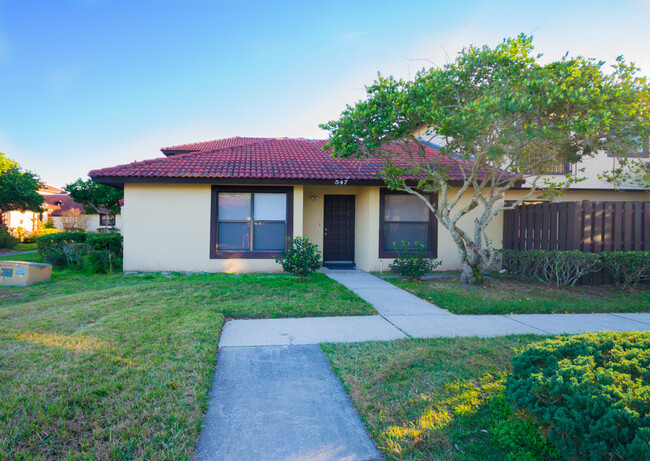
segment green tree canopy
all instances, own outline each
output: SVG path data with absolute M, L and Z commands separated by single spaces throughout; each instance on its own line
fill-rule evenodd
M 23 170 L 18 163 L 11 159 L 7 158 L 4 153 L 0 153 L 0 213 L 14 210 L 25 211 L 29 210 L 39 212 L 43 203 L 43 198 L 38 192 L 42 185 L 39 177 L 31 172 Z
M 386 161 L 382 176 L 389 187 L 418 195 L 426 202 L 442 226 L 449 230 L 457 246 L 463 265 L 461 280 L 471 282 L 492 263 L 495 253 L 487 231 L 488 224 L 504 210 L 512 208 L 549 185 L 542 182 L 543 173 L 555 165 L 579 161 L 603 149 L 621 155 L 639 148 L 637 140 L 647 138 L 650 131 L 650 93 L 646 79 L 637 75 L 638 69 L 619 56 L 610 73 L 603 70 L 603 62 L 581 57 L 565 58 L 544 65 L 533 51 L 532 37 L 522 35 L 517 38 L 505 40 L 494 48 L 470 46 L 462 50 L 454 61 L 442 67 L 422 70 L 410 81 L 380 76 L 367 90 L 367 99 L 346 108 L 339 119 L 320 126 L 330 132 L 328 145 L 338 157 L 380 157 Z M 525 177 L 532 187 L 520 200 L 506 206 L 503 199 L 506 191 L 522 183 Z M 440 146 L 440 158 L 426 158 L 423 140 Z M 470 212 L 474 223 L 473 233 L 462 228 L 457 223 Z M 451 167 L 460 172 L 464 180 L 451 187 L 448 172 Z M 437 205 L 430 204 L 422 192 L 438 192 Z M 402 178 L 407 173 L 421 179 L 418 184 L 406 183 Z M 396 157 L 409 166 L 396 167 Z M 467 195 L 471 197 L 467 202 L 460 199 Z
M 64 189 L 68 192 L 73 200 L 83 205 L 85 213 L 92 214 L 96 213 L 101 214 L 107 214 L 110 216 L 114 216 L 120 212 L 120 207 L 119 200 L 123 198 L 123 190 L 95 183 L 89 179 L 85 181 L 79 178 L 76 182 L 66 185 Z

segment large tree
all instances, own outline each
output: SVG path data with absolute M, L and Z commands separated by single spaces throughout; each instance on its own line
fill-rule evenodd
M 39 177 L 31 172 L 23 170 L 18 163 L 13 160 L 6 157 L 5 154 L 0 152 L 0 213 L 16 210 L 40 212 L 43 202 L 43 198 L 38 192 L 42 185 Z
M 543 173 L 564 162 L 576 162 L 601 150 L 622 154 L 638 147 L 636 139 L 648 139 L 650 91 L 646 79 L 637 75 L 638 69 L 620 56 L 609 72 L 603 70 L 604 63 L 581 57 L 569 58 L 543 64 L 533 50 L 532 37 L 522 35 L 517 38 L 505 40 L 494 48 L 470 46 L 462 50 L 454 61 L 442 67 L 421 70 L 411 82 L 380 76 L 367 90 L 367 98 L 346 109 L 339 119 L 320 126 L 330 132 L 328 146 L 337 157 L 378 157 L 384 159 L 383 177 L 389 188 L 405 191 L 422 198 L 456 243 L 463 266 L 461 281 L 474 283 L 491 264 L 496 255 L 486 227 L 504 210 L 513 208 L 543 189 L 558 187 L 543 183 Z M 531 188 L 515 203 L 506 205 L 503 199 L 507 190 L 521 184 L 526 177 Z M 426 156 L 424 141 L 440 145 L 438 157 Z M 474 219 L 473 231 L 464 230 L 458 222 L 471 212 Z M 450 184 L 449 168 L 459 172 L 463 179 L 457 184 Z M 425 193 L 437 192 L 437 204 L 429 203 Z M 404 175 L 414 176 L 420 180 L 415 184 L 404 181 Z
M 89 179 L 85 181 L 79 178 L 76 182 L 66 185 L 64 189 L 68 192 L 71 198 L 84 206 L 84 211 L 89 214 L 105 214 L 109 218 L 113 217 L 120 212 L 120 206 L 119 202 L 123 197 L 123 190 L 95 183 Z M 106 223 L 107 228 L 109 219 L 107 218 Z

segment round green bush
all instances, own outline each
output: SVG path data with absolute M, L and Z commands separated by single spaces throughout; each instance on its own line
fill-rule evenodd
M 548 435 L 548 439 L 568 458 L 591 460 L 617 459 L 642 460 L 650 459 L 650 332 L 604 332 L 595 334 L 561 337 L 532 344 L 512 359 L 512 374 L 507 380 L 506 394 L 515 406 L 531 414 Z
M 292 240 L 287 238 L 289 245 L 287 249 L 280 258 L 276 257 L 276 262 L 280 264 L 285 272 L 298 275 L 302 281 L 311 273 L 317 270 L 321 267 L 321 254 L 317 246 L 304 237 L 297 237 Z

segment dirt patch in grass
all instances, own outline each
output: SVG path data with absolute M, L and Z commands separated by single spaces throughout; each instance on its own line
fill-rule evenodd
M 518 280 L 505 277 L 491 277 L 481 286 L 472 286 L 460 284 L 455 274 L 417 282 L 410 282 L 391 277 L 386 279 L 392 283 L 413 293 L 418 296 L 454 313 L 461 314 L 562 313 L 644 312 L 650 312 L 650 290 L 647 286 L 620 292 L 612 285 L 563 287 L 556 287 L 539 282 Z

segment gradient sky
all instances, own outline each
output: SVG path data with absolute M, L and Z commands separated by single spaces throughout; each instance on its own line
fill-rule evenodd
M 326 138 L 317 124 L 336 118 L 346 106 L 364 97 L 364 85 L 372 83 L 377 73 L 407 78 L 423 67 L 443 64 L 467 44 L 494 46 L 504 38 L 533 33 L 536 48 L 548 61 L 560 58 L 566 52 L 605 60 L 610 64 L 619 53 L 637 64 L 645 75 L 650 75 L 650 0 L 588 1 L 337 1 L 304 1 L 130 0 L 0 0 L 0 150 L 50 184 L 61 187 L 94 169 L 160 156 L 159 147 L 233 136 L 252 136 Z

